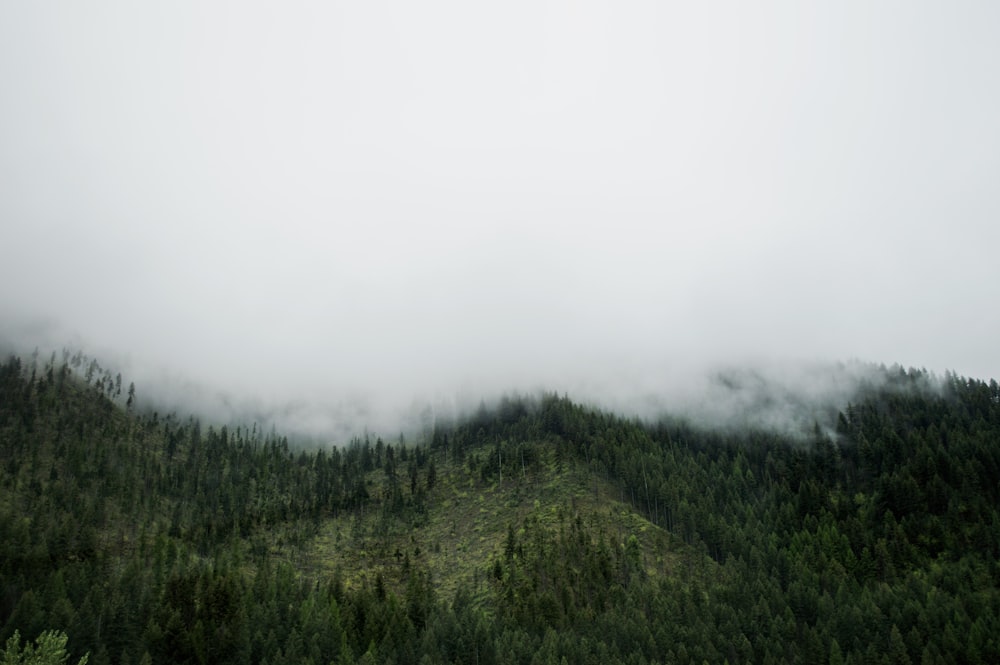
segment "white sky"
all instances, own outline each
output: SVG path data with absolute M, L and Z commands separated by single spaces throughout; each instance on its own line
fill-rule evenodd
M 347 394 L 382 395 L 397 401 L 452 391 L 661 384 L 677 367 L 742 361 L 863 360 L 946 369 L 981 378 L 1000 377 L 1000 4 L 993 2 L 496 2 L 87 2 L 38 0 L 0 4 L 0 308 L 11 332 L 45 329 L 57 346 L 66 337 L 205 385 L 266 400 L 335 400 Z

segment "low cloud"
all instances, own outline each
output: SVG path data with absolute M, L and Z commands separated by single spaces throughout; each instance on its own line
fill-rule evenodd
M 816 425 L 831 434 L 837 414 L 858 398 L 859 391 L 883 387 L 890 372 L 883 366 L 857 360 L 844 362 L 752 360 L 725 363 L 656 361 L 630 367 L 622 363 L 566 368 L 548 380 L 525 373 L 522 383 L 504 382 L 510 375 L 447 385 L 431 376 L 423 392 L 418 377 L 409 377 L 406 390 L 336 389 L 291 397 L 274 396 L 265 400 L 252 384 L 239 392 L 191 379 L 180 372 L 105 350 L 106 357 L 96 357 L 104 368 L 136 383 L 139 409 L 199 417 L 210 424 L 252 426 L 280 433 L 303 445 L 341 444 L 366 434 L 396 439 L 399 435 L 418 440 L 438 423 L 452 423 L 473 412 L 480 404 L 493 405 L 503 397 L 520 396 L 530 399 L 553 392 L 603 410 L 648 421 L 680 418 L 698 427 L 731 431 L 751 429 L 773 431 L 794 437 L 810 435 Z M 81 348 L 50 345 L 58 328 L 44 321 L 0 330 L 4 351 L 27 356 L 38 347 L 42 364 L 54 353 L 58 363 L 62 361 L 64 348 L 72 354 Z M 936 377 L 929 375 L 928 386 L 936 389 Z
M 437 414 L 445 417 L 508 392 L 559 392 L 627 414 L 684 413 L 715 426 L 795 427 L 819 414 L 812 405 L 842 400 L 853 373 L 830 364 L 852 358 L 1000 378 L 998 285 L 1000 105 L 991 64 L 1000 60 L 1000 3 L 981 3 L 962 12 L 928 1 L 902 23 L 895 9 L 856 2 L 819 16 L 808 2 L 774 15 L 749 6 L 723 22 L 707 4 L 574 3 L 572 11 L 546 11 L 543 3 L 517 3 L 438 12 L 408 3 L 298 3 L 277 13 L 256 2 L 219 10 L 192 4 L 96 3 L 98 9 L 53 22 L 49 3 L 12 3 L 0 26 L 0 239 L 0 325 L 25 349 L 79 347 L 136 381 L 142 403 L 208 414 L 215 421 L 263 419 L 286 431 L 337 439 L 365 427 L 392 435 Z

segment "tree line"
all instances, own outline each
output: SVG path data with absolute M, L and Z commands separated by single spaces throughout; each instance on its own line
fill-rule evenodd
M 802 438 L 766 431 L 716 431 L 674 419 L 651 423 L 618 417 L 556 395 L 502 400 L 459 423 L 435 426 L 424 441 L 389 443 L 364 436 L 336 449 L 297 450 L 282 435 L 249 425 L 217 427 L 190 417 L 138 409 L 135 389 L 90 360 L 67 353 L 61 362 L 9 357 L 0 368 L 0 643 L 17 634 L 31 640 L 52 630 L 65 632 L 67 653 L 94 663 L 224 662 L 291 663 L 411 662 L 778 663 L 984 663 L 1000 661 L 1000 387 L 948 374 L 937 386 L 924 371 L 882 369 L 884 381 L 863 388 L 836 416 Z M 290 563 L 327 518 L 375 511 L 417 525 L 428 511 L 445 510 L 435 489 L 438 477 L 460 468 L 482 487 L 544 473 L 546 460 L 574 466 L 610 485 L 656 531 L 613 535 L 568 506 L 557 527 L 530 516 L 508 527 L 502 550 L 477 563 L 486 585 L 442 595 L 426 565 L 409 559 L 392 577 L 349 587 L 335 572 L 308 575 Z M 651 575 L 645 557 L 662 555 L 677 563 L 671 574 Z

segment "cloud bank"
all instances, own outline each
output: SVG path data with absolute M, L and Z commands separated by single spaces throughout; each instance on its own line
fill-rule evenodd
M 359 418 L 508 391 L 554 390 L 624 402 L 654 393 L 678 401 L 669 386 L 718 367 L 765 367 L 862 359 L 989 378 L 1000 376 L 997 248 L 1000 244 L 1000 89 L 991 66 L 1000 59 L 1000 7 L 976 2 L 817 6 L 579 2 L 514 2 L 491 8 L 450 2 L 353 4 L 293 1 L 279 7 L 253 1 L 234 6 L 181 2 L 158 8 L 109 2 L 11 3 L 0 10 L 0 316 L 29 343 L 46 333 L 131 367 L 142 384 L 189 386 L 318 423 L 340 407 Z

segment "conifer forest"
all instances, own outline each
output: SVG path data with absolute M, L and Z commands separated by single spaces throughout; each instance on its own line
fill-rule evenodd
M 83 355 L 66 352 L 60 358 L 6 357 L 0 366 L 0 645 L 6 645 L 3 662 L 31 662 L 18 649 L 56 645 L 52 653 L 94 665 L 168 663 L 249 663 L 326 665 L 330 663 L 628 663 L 805 663 L 875 665 L 1000 662 L 1000 389 L 996 382 L 878 366 L 849 402 L 832 406 L 830 419 L 801 434 L 708 426 L 678 417 L 654 421 L 625 418 L 554 394 L 504 398 L 454 422 L 437 422 L 416 435 L 360 436 L 336 446 L 304 446 L 256 423 L 220 424 L 146 406 L 142 391 Z

